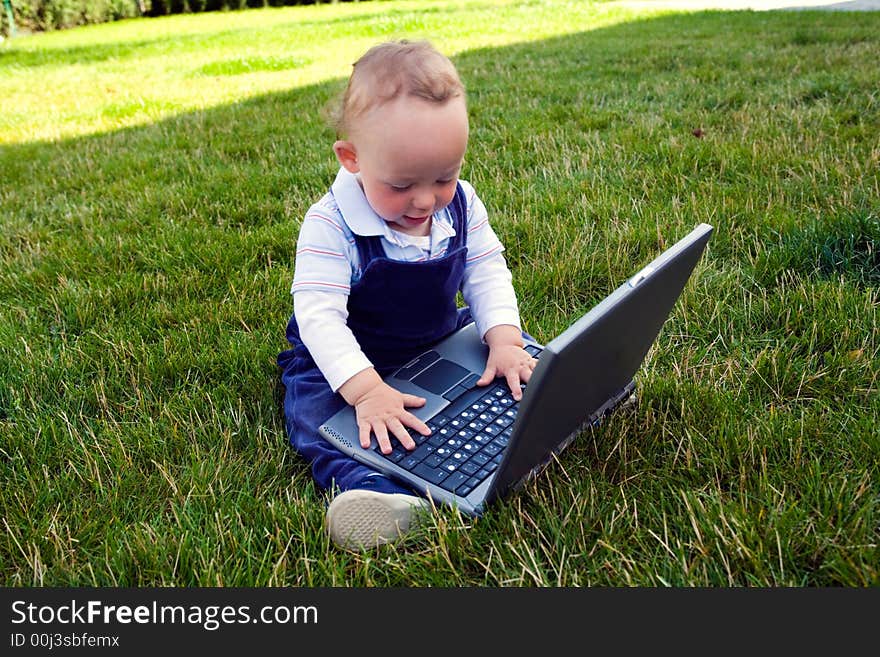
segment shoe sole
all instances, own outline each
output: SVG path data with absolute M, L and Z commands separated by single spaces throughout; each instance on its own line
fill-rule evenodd
M 382 493 L 366 490 L 350 490 L 336 496 L 329 506 L 326 514 L 327 528 L 332 539 L 338 546 L 348 549 L 363 549 L 375 547 L 397 540 L 417 525 L 418 512 L 425 507 L 425 502 L 419 498 L 401 494 Z

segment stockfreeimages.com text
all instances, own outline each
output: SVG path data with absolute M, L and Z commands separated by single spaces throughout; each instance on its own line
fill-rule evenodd
M 269 624 L 318 624 L 318 609 L 314 606 L 263 606 L 253 614 L 250 606 L 192 605 L 160 605 L 157 601 L 144 605 L 108 605 L 98 600 L 91 600 L 84 603 L 71 600 L 69 604 L 53 605 L 38 605 L 21 601 L 12 602 L 12 624 L 85 624 L 179 624 L 201 625 L 205 630 L 214 631 L 223 625 L 256 623 Z

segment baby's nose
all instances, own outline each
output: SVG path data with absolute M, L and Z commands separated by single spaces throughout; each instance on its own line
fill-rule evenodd
M 416 194 L 413 198 L 412 203 L 414 207 L 420 210 L 425 210 L 425 211 L 433 209 L 434 201 L 434 197 L 432 193 L 422 192 Z

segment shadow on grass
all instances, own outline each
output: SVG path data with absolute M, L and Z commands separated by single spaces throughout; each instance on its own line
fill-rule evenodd
M 298 35 L 325 29 L 330 26 L 342 24 L 353 31 L 380 18 L 399 29 L 407 29 L 406 19 L 413 20 L 414 12 L 410 10 L 393 10 L 383 9 L 375 12 L 309 20 L 296 19 L 296 15 L 268 7 L 261 11 L 277 11 L 286 13 L 290 20 L 282 20 L 274 24 L 270 28 L 250 26 L 220 31 L 186 31 L 178 36 L 170 33 L 158 38 L 146 39 L 129 39 L 90 45 L 28 50 L 7 50 L 0 48 L 0 66 L 12 66 L 32 68 L 59 63 L 64 65 L 97 63 L 109 60 L 136 60 L 142 57 L 175 49 L 185 50 L 191 46 L 198 46 L 209 33 L 212 40 L 222 43 L 227 41 L 233 44 L 248 43 L 257 43 L 268 34 L 277 33 L 291 36 L 291 43 L 296 43 Z M 436 15 L 445 10 L 441 8 L 422 8 L 418 13 L 420 19 L 426 15 Z M 177 20 L 181 16 L 171 16 L 151 19 L 157 28 L 165 22 Z M 230 13 L 245 13 L 253 9 Z

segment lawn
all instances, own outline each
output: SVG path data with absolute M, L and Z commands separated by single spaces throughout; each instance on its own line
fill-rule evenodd
M 365 2 L 142 19 L 12 39 L 0 45 L 0 341 L 0 569 L 6 586 L 875 586 L 880 584 L 880 335 L 880 12 L 644 12 L 606 2 L 423 1 Z M 586 433 L 533 482 L 476 520 L 442 508 L 427 526 L 398 545 L 360 555 L 336 550 L 323 531 L 324 499 L 285 437 L 275 356 L 284 348 L 297 229 L 307 207 L 325 191 L 337 170 L 323 109 L 339 92 L 353 59 L 375 41 L 397 37 L 428 38 L 453 57 L 468 88 L 472 138 L 462 176 L 475 184 L 507 249 L 525 328 L 543 342 L 552 338 L 661 250 L 704 220 L 716 228 L 707 252 L 637 377 L 640 403 Z

